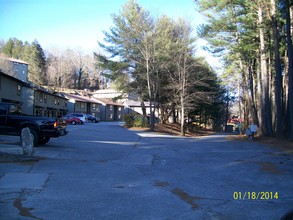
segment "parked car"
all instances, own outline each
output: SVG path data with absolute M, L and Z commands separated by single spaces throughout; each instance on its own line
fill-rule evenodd
M 6 135 L 21 136 L 21 132 L 23 128 L 29 128 L 30 132 L 34 138 L 34 146 L 39 145 L 45 144 L 52 138 L 54 138 L 65 135 L 69 132 L 66 129 L 66 124 L 64 120 L 59 118 L 58 119 L 54 118 L 34 116 L 30 116 L 21 114 L 20 106 L 10 103 L 0 103 L 0 135 Z
M 81 124 L 85 123 L 86 121 L 86 115 L 82 113 L 72 113 L 69 115 L 71 115 L 80 119 L 82 123 Z
M 75 117 L 74 116 L 69 114 L 70 115 L 66 115 L 61 118 L 64 119 L 68 125 L 69 124 L 75 125 L 78 124 L 82 124 L 82 122 L 79 118 Z
M 86 114 L 87 118 L 88 121 L 91 122 L 95 123 L 100 122 L 100 118 L 98 117 L 92 116 L 94 115 Z

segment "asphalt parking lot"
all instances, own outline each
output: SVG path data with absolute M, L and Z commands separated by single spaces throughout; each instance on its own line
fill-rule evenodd
M 121 127 L 121 123 L 110 123 L 103 122 L 96 124 L 73 125 L 68 126 L 69 134 L 64 137 L 53 139 L 46 145 L 35 149 L 35 160 L 23 160 L 20 156 L 21 150 L 18 137 L 0 136 L 0 219 L 26 219 L 30 218 L 41 219 L 279 219 L 293 208 L 293 171 L 292 156 L 274 149 L 252 142 L 241 142 L 228 140 L 223 134 L 197 138 L 186 138 L 147 132 L 130 131 Z

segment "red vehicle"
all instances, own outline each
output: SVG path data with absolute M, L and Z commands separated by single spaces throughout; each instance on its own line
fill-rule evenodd
M 69 124 L 75 125 L 78 124 L 82 124 L 82 122 L 79 118 L 75 117 L 72 115 L 66 115 L 61 118 L 64 119 L 68 125 Z

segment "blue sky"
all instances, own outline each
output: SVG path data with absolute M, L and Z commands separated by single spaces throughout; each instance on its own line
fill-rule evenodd
M 103 31 L 108 31 L 111 26 L 113 26 L 111 14 L 118 14 L 121 7 L 128 0 L 0 0 L 0 39 L 6 41 L 11 37 L 15 37 L 23 41 L 33 42 L 36 38 L 44 49 L 56 47 L 67 48 L 81 48 L 87 51 L 96 51 L 98 47 L 97 41 L 103 40 Z M 136 0 L 142 7 L 150 11 L 152 15 L 156 17 L 164 14 L 174 18 L 181 17 L 189 20 L 195 29 L 197 25 L 203 23 L 203 19 L 195 10 L 196 6 L 192 0 Z

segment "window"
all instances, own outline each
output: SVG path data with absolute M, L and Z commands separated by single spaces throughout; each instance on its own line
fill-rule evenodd
M 0 115 L 6 115 L 6 107 L 4 106 L 0 106 Z
M 43 92 L 42 94 L 41 92 L 39 95 L 39 102 L 43 102 L 44 96 Z
M 80 108 L 83 109 L 85 108 L 85 103 L 80 103 Z
M 44 103 L 47 103 L 47 94 L 44 94 Z
M 20 96 L 21 94 L 21 85 L 17 85 L 17 95 Z
M 10 105 L 9 112 L 11 114 L 21 114 L 21 107 L 18 105 Z
M 96 104 L 92 104 L 93 111 L 94 110 L 96 110 Z
M 57 98 L 55 96 L 54 103 L 56 106 L 57 104 Z
M 110 111 L 114 110 L 113 109 L 113 106 L 111 104 L 109 107 Z

